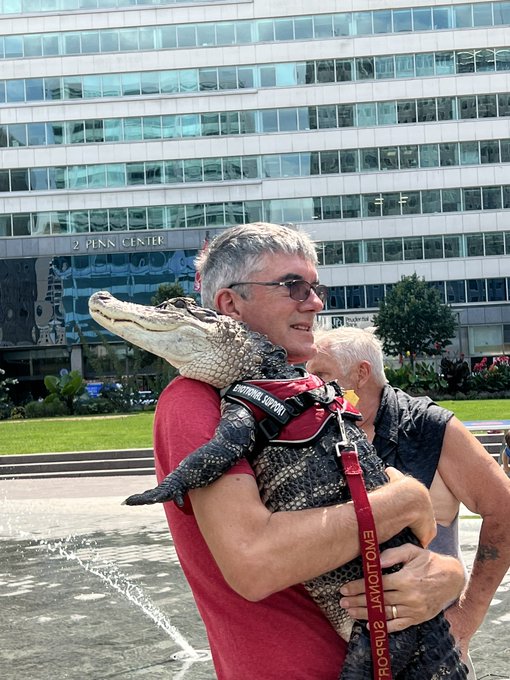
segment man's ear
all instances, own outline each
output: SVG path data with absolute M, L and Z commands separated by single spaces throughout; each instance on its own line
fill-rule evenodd
M 215 307 L 220 313 L 228 316 L 238 321 L 242 321 L 240 306 L 240 302 L 242 299 L 236 292 L 228 288 L 221 288 L 216 294 L 214 299 Z
M 358 385 L 361 387 L 365 385 L 369 379 L 371 374 L 371 365 L 369 361 L 364 360 L 360 362 L 358 370 Z

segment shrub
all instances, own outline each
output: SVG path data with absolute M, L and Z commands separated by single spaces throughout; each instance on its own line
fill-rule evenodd
M 64 403 L 58 400 L 48 402 L 46 401 L 33 401 L 26 404 L 25 411 L 26 418 L 38 418 L 53 417 L 69 415 L 69 411 Z
M 510 358 L 506 356 L 495 357 L 491 365 L 488 365 L 488 359 L 485 357 L 473 367 L 473 371 L 467 381 L 467 387 L 469 392 L 475 393 L 492 393 L 510 390 Z
M 75 406 L 74 412 L 79 415 L 95 415 L 113 413 L 115 410 L 114 404 L 110 400 L 99 397 L 85 400 L 79 400 Z

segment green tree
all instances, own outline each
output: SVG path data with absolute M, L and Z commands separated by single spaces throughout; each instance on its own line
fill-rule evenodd
M 377 335 L 382 339 L 384 351 L 390 355 L 409 356 L 412 367 L 418 355 L 432 356 L 439 353 L 451 340 L 455 333 L 456 321 L 454 314 L 449 306 L 442 303 L 438 292 L 417 275 L 413 274 L 402 278 L 391 290 L 380 304 L 378 313 L 374 319 L 374 324 L 377 328 Z
M 185 297 L 186 293 L 180 283 L 175 281 L 171 283 L 166 283 L 160 284 L 155 294 L 151 299 L 151 304 L 156 306 L 164 302 L 169 299 L 176 297 Z

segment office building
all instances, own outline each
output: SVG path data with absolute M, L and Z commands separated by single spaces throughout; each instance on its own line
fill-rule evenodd
M 9 375 L 37 379 L 64 366 L 84 369 L 82 342 L 98 342 L 87 312 L 87 296 L 103 287 L 120 297 L 147 303 L 161 282 L 178 280 L 188 292 L 193 289 L 193 258 L 205 239 L 226 225 L 259 220 L 297 224 L 311 234 L 319 249 L 321 280 L 332 289 L 322 323 L 368 325 L 388 287 L 413 271 L 424 277 L 458 313 L 460 331 L 452 349 L 473 358 L 510 352 L 510 2 L 356 1 L 342 3 L 324 0 L 319 9 L 302 0 L 139 2 L 135 0 L 0 0 L 0 363 Z

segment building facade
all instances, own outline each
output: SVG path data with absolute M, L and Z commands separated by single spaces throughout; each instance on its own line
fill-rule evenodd
M 86 309 L 89 294 L 104 287 L 119 296 L 147 304 L 161 282 L 179 281 L 187 292 L 193 289 L 193 258 L 206 237 L 229 225 L 257 220 L 299 224 L 318 244 L 321 278 L 331 292 L 321 323 L 369 325 L 385 292 L 404 275 L 416 272 L 425 278 L 458 313 L 459 333 L 452 350 L 476 358 L 510 352 L 510 2 L 324 0 L 316 11 L 304 0 L 186 1 L 138 0 L 0 0 L 0 365 L 12 376 L 34 380 L 63 366 L 83 369 L 83 342 L 98 342 Z

